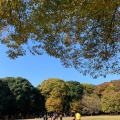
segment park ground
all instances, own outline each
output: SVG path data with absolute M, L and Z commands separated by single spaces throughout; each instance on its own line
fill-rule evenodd
M 120 115 L 115 116 L 117 115 L 113 116 L 112 115 L 110 116 L 83 116 L 82 115 L 81 120 L 120 120 Z M 73 120 L 74 117 L 63 117 L 63 120 Z M 36 120 L 44 120 L 40 118 L 35 118 L 35 119 Z M 26 120 L 34 120 L 34 119 L 23 119 Z M 20 118 L 19 120 L 21 120 Z M 48 120 L 50 120 L 49 118 Z M 58 118 L 58 120 L 59 120 L 59 119 Z

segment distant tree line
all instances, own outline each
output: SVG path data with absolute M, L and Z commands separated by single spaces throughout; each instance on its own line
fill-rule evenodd
M 0 81 L 0 118 L 1 118 L 7 115 L 8 116 L 12 118 L 23 118 L 38 117 L 42 116 L 47 113 L 49 114 L 56 113 L 64 113 L 64 115 L 71 115 L 77 111 L 78 110 L 82 115 L 86 115 L 107 114 L 119 114 L 120 112 L 120 80 L 114 80 L 110 82 L 105 82 L 99 85 L 94 86 L 96 85 L 88 84 L 87 83 L 81 84 L 80 82 L 71 80 L 69 81 L 65 81 L 58 78 L 50 78 L 44 81 L 36 87 L 33 86 L 27 79 L 19 77 L 16 78 L 12 77 L 8 77 L 4 78 L 1 78 Z

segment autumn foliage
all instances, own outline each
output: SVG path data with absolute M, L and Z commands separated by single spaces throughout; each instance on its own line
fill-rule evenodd
M 104 114 L 119 114 L 120 112 L 120 90 L 119 86 L 120 84 L 120 80 L 113 80 L 110 82 L 106 82 L 99 85 L 94 85 L 85 83 L 81 84 L 80 82 L 76 81 L 65 81 L 58 78 L 50 78 L 46 80 L 42 80 L 44 81 L 36 88 L 35 88 L 30 84 L 28 80 L 25 79 L 20 77 L 16 78 L 10 77 L 6 77 L 8 78 L 1 78 L 0 81 L 0 103 L 1 101 L 0 108 L 0 116 L 8 114 L 10 115 L 13 114 L 19 115 L 20 113 L 23 114 L 28 114 L 36 112 L 38 114 L 43 114 L 47 112 L 48 114 L 53 113 L 62 113 L 69 114 L 74 113 L 78 111 L 83 115 L 94 115 L 103 113 Z
M 0 0 L 0 43 L 6 45 L 7 50 L 6 52 L 9 58 L 15 59 L 20 56 L 24 56 L 29 51 L 34 55 L 41 55 L 45 53 L 56 58 L 60 59 L 62 64 L 66 67 L 73 67 L 85 75 L 88 74 L 95 78 L 99 76 L 104 76 L 104 77 L 108 74 L 120 73 L 119 66 L 120 55 L 119 57 L 120 46 L 119 42 L 120 36 L 120 1 L 118 0 L 71 0 L 73 1 L 67 0 L 31 0 L 33 1 L 27 0 Z

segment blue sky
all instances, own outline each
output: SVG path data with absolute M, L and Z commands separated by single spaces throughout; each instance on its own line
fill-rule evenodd
M 80 82 L 81 83 L 87 83 L 96 85 L 100 84 L 104 82 L 108 82 L 112 80 L 116 80 L 120 79 L 120 75 L 108 75 L 106 78 L 100 77 L 96 79 L 94 79 L 88 75 L 86 76 L 84 76 L 78 72 L 78 71 L 73 68 L 65 68 L 65 67 L 61 65 L 60 60 L 53 57 L 47 56 L 49 55 L 38 56 L 34 56 L 31 54 L 30 53 L 23 57 L 20 57 L 15 60 L 10 60 L 12 59 L 8 58 L 6 52 L 5 54 L 6 47 L 5 47 L 2 45 L 0 45 L 1 49 L 0 54 L 0 64 L 1 68 L 0 73 L 0 78 L 9 77 L 21 77 L 25 78 L 30 81 L 31 84 L 36 87 L 44 80 L 48 79 L 49 78 L 59 78 L 65 81 L 71 80 L 75 80 Z

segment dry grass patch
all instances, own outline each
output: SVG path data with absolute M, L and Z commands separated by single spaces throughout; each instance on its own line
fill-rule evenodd
M 83 116 L 82 115 L 81 120 L 120 120 L 120 116 Z M 64 118 L 62 119 L 64 120 L 73 120 L 73 117 L 66 117 Z
M 118 116 L 83 116 L 82 115 L 81 120 L 120 120 L 120 115 Z M 73 120 L 74 117 L 63 117 L 63 120 Z M 35 119 L 22 119 L 23 120 L 44 120 L 41 118 L 37 118 Z M 17 119 L 17 120 L 21 120 L 21 119 Z M 50 119 L 51 118 L 47 119 L 50 120 Z M 58 120 L 60 120 L 59 118 Z

